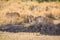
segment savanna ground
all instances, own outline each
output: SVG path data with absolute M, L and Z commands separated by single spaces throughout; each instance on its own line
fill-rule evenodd
M 20 0 L 10 0 L 8 1 L 8 0 L 2 0 L 2 1 L 0 1 L 0 25 L 7 25 L 7 24 L 13 24 L 14 25 L 14 24 L 24 24 L 26 26 L 29 25 L 31 22 L 30 21 L 28 22 L 28 19 L 26 19 L 27 18 L 27 16 L 33 16 L 34 18 L 39 16 L 44 16 L 44 17 L 47 17 L 47 13 L 48 15 L 51 14 L 51 15 L 54 19 L 51 18 L 51 20 L 53 20 L 51 21 L 52 24 L 52 21 L 53 21 L 53 24 L 56 24 L 56 25 L 60 23 L 60 2 L 41 2 L 41 3 L 39 3 L 35 1 L 28 1 L 26 2 L 26 1 L 20 1 Z M 13 33 L 13 32 L 5 32 L 6 31 L 2 32 L 2 31 L 0 31 L 0 40 L 60 40 L 60 36 L 58 35 L 55 36 L 55 35 L 53 35 L 51 36 L 51 35 L 43 35 L 38 32 L 37 34 L 36 32 L 32 33 L 31 32 L 18 32 L 18 33 Z M 14 14 L 14 13 L 16 13 Z M 12 15 L 11 15 L 12 14 Z M 16 15 L 15 14 L 16 14 Z M 18 15 L 18 16 L 17 16 Z M 26 20 L 25 20 L 26 19 Z M 56 20 L 55 20 L 56 19 Z M 26 20 L 27 20 L 27 21 Z M 26 21 L 26 22 L 25 22 Z M 26 24 L 25 24 L 26 23 Z

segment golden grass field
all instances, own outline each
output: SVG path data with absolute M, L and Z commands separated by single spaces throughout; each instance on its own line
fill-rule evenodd
M 58 20 L 56 20 L 50 19 L 52 20 L 51 23 L 53 20 L 53 24 L 59 24 L 60 22 L 60 2 L 45 2 L 39 3 L 34 1 L 32 2 L 30 1 L 26 2 L 22 2 L 19 0 L 12 0 L 8 1 L 7 2 L 5 1 L 0 1 L 0 25 L 14 24 L 20 24 L 18 23 L 22 24 L 20 23 L 25 24 L 24 22 L 28 15 L 29 16 L 33 16 L 33 18 L 40 16 L 42 16 L 46 17 L 47 13 L 49 15 L 50 14 L 56 19 Z M 58 35 L 54 36 L 53 34 L 53 36 L 47 35 L 41 35 L 40 33 L 36 33 L 22 32 L 17 33 L 5 32 L 0 32 L 0 40 L 60 40 L 60 36 L 56 36 Z M 14 14 L 15 12 L 17 15 Z M 17 16 L 18 15 L 19 13 L 19 16 Z M 11 15 L 12 13 L 12 17 Z M 28 24 L 28 23 L 27 22 L 27 24 Z
M 16 0 L 18 1 L 14 0 L 16 1 L 11 0 L 13 1 L 3 2 L 5 1 L 1 2 L 0 3 L 0 24 L 3 25 L 11 23 L 12 24 L 19 23 L 23 23 L 23 22 L 27 17 L 28 16 L 33 16 L 34 18 L 40 16 L 42 16 L 47 17 L 45 16 L 51 14 L 55 19 L 59 19 L 60 17 L 60 3 L 58 2 L 48 2 L 50 3 L 46 2 L 40 3 L 28 1 L 29 2 L 23 2 Z M 17 15 L 18 16 L 14 15 L 11 19 L 11 17 L 10 13 L 12 13 L 12 16 L 14 12 L 18 14 L 19 14 L 19 16 Z M 59 20 L 58 22 L 60 22 Z M 8 15 L 7 16 L 7 14 L 8 14 Z

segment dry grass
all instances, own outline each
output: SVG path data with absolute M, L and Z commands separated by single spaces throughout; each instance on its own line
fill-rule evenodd
M 31 16 L 31 14 L 34 18 L 40 16 L 45 16 L 46 18 L 46 15 L 52 14 L 52 15 L 55 19 L 59 19 L 60 17 L 60 3 L 58 2 L 51 2 L 47 3 L 45 2 L 41 3 L 33 2 L 28 1 L 28 2 L 14 1 L 9 1 L 7 2 L 3 2 L 3 5 L 1 2 L 0 7 L 1 5 L 0 10 L 0 23 L 1 25 L 10 24 L 23 23 L 25 23 L 22 21 L 26 20 L 24 19 L 28 17 L 26 16 Z M 12 13 L 15 12 L 19 13 L 20 17 L 13 16 L 12 18 L 9 18 L 5 15 L 8 13 Z M 14 19 L 14 17 L 15 17 L 15 18 Z
M 52 19 L 52 21 L 54 21 L 54 23 L 56 23 L 57 24 L 60 23 L 60 2 L 43 2 L 43 3 L 38 3 L 34 1 L 32 3 L 31 1 L 28 1 L 28 2 L 22 2 L 18 0 L 10 0 L 10 1 L 6 2 L 5 1 L 2 1 L 2 2 L 0 1 L 0 25 L 6 25 L 6 24 L 19 24 L 20 23 L 20 24 L 23 24 L 26 18 L 27 18 L 27 16 L 33 16 L 34 19 L 35 17 L 42 16 L 46 17 L 46 15 L 48 15 L 51 14 L 55 19 L 57 19 L 57 20 L 55 20 L 55 21 Z M 0 40 L 60 40 L 60 36 L 48 36 L 48 35 L 42 35 L 38 33 L 23 33 L 23 32 L 20 32 L 20 33 L 8 33 L 8 32 L 0 32 Z M 12 18 L 11 16 L 7 17 L 7 15 L 6 15 L 7 13 L 14 13 L 14 12 L 17 12 L 20 15 L 18 18 L 17 16 L 13 16 Z M 27 22 L 28 24 L 29 22 Z M 59 20 L 59 21 L 58 20 Z

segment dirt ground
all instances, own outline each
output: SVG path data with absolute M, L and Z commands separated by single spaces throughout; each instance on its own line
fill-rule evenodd
M 60 36 L 54 36 L 42 35 L 38 33 L 30 33 L 26 32 L 28 33 L 24 32 L 16 33 L 12 33 L 2 32 L 4 33 L 0 32 L 0 40 L 60 40 Z

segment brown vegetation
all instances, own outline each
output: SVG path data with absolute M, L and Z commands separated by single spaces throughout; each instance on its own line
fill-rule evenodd
M 0 31 L 3 31 L 3 32 L 0 32 L 1 34 L 0 35 L 1 37 L 0 37 L 1 40 L 4 40 L 6 38 L 8 40 L 9 38 L 16 39 L 17 40 L 18 39 L 19 40 L 20 40 L 19 37 L 22 38 L 20 37 L 20 33 L 18 37 L 18 34 L 16 34 L 17 37 L 17 39 L 16 39 L 16 37 L 15 38 L 13 37 L 15 35 L 15 33 L 12 33 L 12 32 L 26 32 L 27 33 L 27 32 L 35 32 L 36 33 L 38 32 L 42 34 L 57 35 L 58 34 L 60 35 L 60 31 L 59 30 L 60 30 L 60 3 L 59 2 L 42 2 L 42 3 L 39 3 L 35 1 L 27 1 L 27 2 L 24 2 L 20 0 L 19 2 L 18 0 L 9 0 L 9 1 L 8 0 L 5 2 L 5 1 L 0 2 Z M 39 40 L 41 39 L 40 36 L 36 38 L 36 37 L 33 37 L 34 39 L 36 39 L 36 40 L 38 39 Z M 23 35 L 23 33 L 22 34 L 21 36 L 23 36 L 26 37 L 26 38 L 23 38 L 24 40 L 27 39 L 27 37 L 29 38 L 29 36 L 27 36 L 27 37 Z M 43 37 L 42 40 L 45 40 L 43 38 L 45 38 L 46 36 Z M 49 40 L 50 37 L 47 37 L 48 39 L 47 40 Z M 51 40 L 53 40 L 54 37 L 53 38 L 51 37 L 52 39 Z M 35 35 L 31 35 L 31 37 Z M 7 32 L 10 32 L 10 33 L 7 33 Z M 7 34 L 7 36 L 4 35 Z M 59 38 L 56 39 L 59 40 Z M 6 33 L 4 34 L 4 32 Z M 10 33 L 12 33 L 11 35 Z M 25 35 L 27 35 L 26 33 Z M 3 38 L 3 36 L 5 37 Z M 30 40 L 30 39 L 28 39 L 28 40 Z M 3 35 L 2 34 L 3 33 Z M 6 32 L 5 31 L 6 31 Z M 28 33 L 29 34 L 29 33 Z M 39 34 L 40 35 L 40 34 Z M 10 35 L 10 36 L 9 36 Z M 13 36 L 12 36 L 13 35 Z M 33 40 L 33 39 L 32 39 Z

